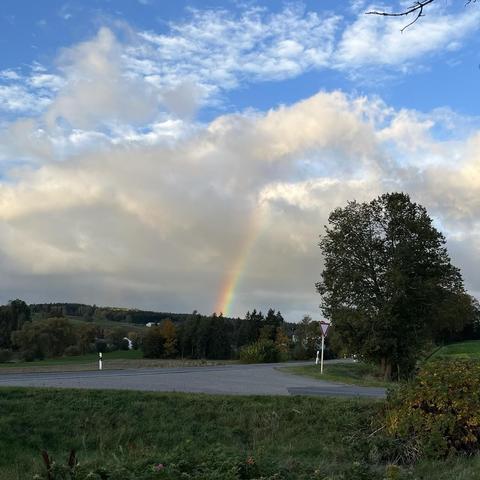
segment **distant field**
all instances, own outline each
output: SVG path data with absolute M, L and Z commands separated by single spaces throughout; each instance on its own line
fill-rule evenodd
M 74 364 L 83 364 L 98 363 L 98 353 L 91 353 L 89 354 L 74 356 L 66 356 L 58 358 L 53 358 L 42 360 L 38 360 L 30 362 L 0 363 L 0 368 L 12 368 L 38 366 L 71 365 Z M 106 363 L 110 360 L 127 360 L 142 359 L 142 350 L 118 350 L 103 354 L 104 360 Z
M 87 323 L 93 324 L 102 327 L 111 329 L 112 328 L 120 327 L 124 328 L 129 331 L 141 331 L 146 328 L 144 324 L 140 324 L 127 322 L 121 322 L 109 320 L 102 318 L 93 318 L 89 320 L 83 317 L 79 316 L 66 315 L 65 317 L 75 325 L 81 325 Z M 34 321 L 44 318 L 41 314 L 37 313 L 32 316 Z
M 142 350 L 131 350 L 127 351 L 119 350 L 103 354 L 103 368 L 106 370 L 132 368 L 156 368 L 173 367 L 194 366 L 215 365 L 231 363 L 235 363 L 235 361 L 222 361 L 182 359 L 147 359 L 143 358 Z M 0 363 L 0 374 L 26 372 L 50 372 L 94 370 L 98 368 L 98 354 L 94 353 L 78 356 L 67 356 L 53 359 L 39 360 L 31 362 Z
M 137 331 L 146 329 L 145 325 L 125 322 L 120 322 L 103 319 L 95 319 L 91 321 L 87 321 L 81 317 L 71 316 L 67 316 L 68 320 L 75 324 L 79 324 L 90 323 L 101 327 L 110 328 L 121 327 L 127 329 L 131 331 Z
M 431 359 L 436 358 L 444 357 L 467 358 L 480 359 L 480 340 L 475 340 L 473 341 L 469 341 L 456 343 L 444 346 L 432 355 Z

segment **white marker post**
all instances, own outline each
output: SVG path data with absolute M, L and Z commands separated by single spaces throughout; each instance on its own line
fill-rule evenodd
M 328 329 L 330 325 L 325 323 L 321 323 L 322 334 L 321 351 L 321 374 L 323 374 L 324 358 L 324 349 L 325 337 L 327 333 Z M 318 358 L 318 351 L 317 353 L 317 360 Z
M 103 355 L 102 352 L 99 352 L 99 370 L 102 370 L 103 368 L 103 363 L 102 359 Z
M 318 365 L 319 363 L 319 356 L 320 352 L 318 349 L 316 355 L 316 360 L 315 364 Z

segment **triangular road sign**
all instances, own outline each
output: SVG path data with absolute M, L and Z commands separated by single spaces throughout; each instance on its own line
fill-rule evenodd
M 330 324 L 324 323 L 322 321 L 321 326 L 323 336 L 326 336 L 327 334 L 327 332 L 330 326 Z

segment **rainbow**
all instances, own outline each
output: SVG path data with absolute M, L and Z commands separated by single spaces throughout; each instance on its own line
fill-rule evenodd
M 245 272 L 248 259 L 254 244 L 259 234 L 261 222 L 261 209 L 257 208 L 253 213 L 246 234 L 241 243 L 237 254 L 222 283 L 214 312 L 222 313 L 226 316 L 232 314 L 230 310 L 234 299 L 234 294 L 244 272 Z

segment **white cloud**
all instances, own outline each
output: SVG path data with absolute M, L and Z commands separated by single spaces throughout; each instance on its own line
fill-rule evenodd
M 35 73 L 26 79 L 29 85 L 33 88 L 37 89 L 41 88 L 53 91 L 57 91 L 64 86 L 64 80 L 58 75 L 49 74 L 39 72 L 41 73 Z
M 93 128 L 112 123 L 144 123 L 153 118 L 159 106 L 154 94 L 145 82 L 127 77 L 122 69 L 120 47 L 111 31 L 103 27 L 94 39 L 63 51 L 60 58 L 60 69 L 64 73 L 65 85 L 60 90 L 58 95 L 49 107 L 46 113 L 46 122 L 52 128 L 59 119 L 67 121 L 72 128 Z
M 445 13 L 444 8 L 429 8 L 428 14 L 402 33 L 400 31 L 409 22 L 404 17 L 394 18 L 388 18 L 360 13 L 355 21 L 346 27 L 337 46 L 335 54 L 335 63 L 338 69 L 349 70 L 370 67 L 394 67 L 398 69 L 407 69 L 424 64 L 426 56 L 430 54 L 442 54 L 444 50 L 458 49 L 467 37 L 478 30 L 480 15 L 479 9 L 469 9 L 453 15 Z M 376 10 L 370 7 L 366 10 Z
M 0 110 L 3 110 L 7 112 L 40 112 L 47 106 L 50 101 L 49 97 L 41 96 L 37 96 L 21 85 L 0 85 Z
M 291 78 L 307 71 L 327 66 L 334 47 L 334 38 L 340 17 L 326 12 L 322 15 L 312 12 L 306 12 L 298 6 L 291 6 L 274 15 L 260 9 L 250 9 L 237 16 L 223 10 L 192 10 L 190 21 L 178 24 L 171 24 L 169 33 L 160 35 L 153 32 L 141 32 L 140 37 L 145 41 L 129 49 L 130 64 L 139 74 L 146 75 L 159 86 L 180 83 L 185 79 L 203 86 L 206 90 L 206 94 L 238 87 L 239 83 Z
M 1 79 L 12 80 L 16 80 L 20 79 L 20 77 L 16 71 L 9 69 L 6 70 L 4 70 L 0 71 L 0 77 Z

